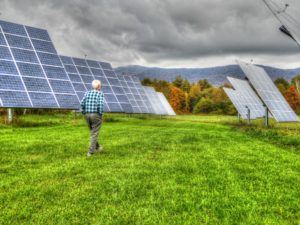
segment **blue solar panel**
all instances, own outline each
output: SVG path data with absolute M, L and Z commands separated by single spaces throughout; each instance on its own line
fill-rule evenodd
M 30 101 L 26 92 L 14 91 L 4 91 L 0 90 L 0 99 L 3 107 L 23 107 L 21 108 L 31 107 L 31 105 Z
M 23 37 L 7 34 L 5 35 L 7 40 L 10 47 L 14 47 L 26 49 L 33 50 L 33 48 L 30 42 L 29 38 Z
M 112 86 L 112 88 L 115 94 L 117 94 L 121 95 L 125 92 L 124 91 L 122 87 Z
M 119 80 L 117 79 L 108 78 L 108 83 L 109 81 L 110 85 L 114 86 L 112 85 L 121 86 Z
M 123 110 L 120 105 L 119 103 L 109 103 L 108 106 L 109 104 L 109 108 L 111 112 L 122 112 Z
M 84 92 L 92 89 L 91 84 L 93 80 L 97 79 L 101 81 L 102 85 L 102 90 L 105 95 L 105 101 L 106 105 L 105 110 L 112 112 L 124 112 L 125 110 L 122 108 L 121 103 L 126 107 L 126 111 L 131 112 L 129 110 L 130 104 L 124 92 L 118 79 L 113 79 L 111 85 L 108 81 L 105 74 L 104 75 L 103 69 L 100 65 L 98 61 L 92 60 L 88 60 L 77 58 L 73 58 L 61 56 L 61 60 L 63 63 L 66 70 L 68 71 L 68 75 L 78 96 L 79 99 L 82 99 Z M 116 98 L 116 92 L 115 94 L 112 88 L 116 89 L 118 94 L 124 96 L 119 98 L 121 100 L 125 102 L 121 102 Z M 110 64 L 104 62 L 104 68 L 112 70 Z M 108 73 L 115 78 L 117 78 L 113 71 L 109 71 Z M 75 67 L 71 65 L 75 65 L 76 69 L 75 71 Z M 113 104 L 112 107 L 109 105 Z
M 31 101 L 32 101 L 33 107 L 38 108 L 59 108 L 55 99 L 54 95 L 51 93 L 43 93 L 31 92 L 29 93 L 30 97 Z
M 3 59 L 12 60 L 12 57 L 8 47 L 0 46 L 0 59 Z
M 29 77 L 24 77 L 23 80 L 28 91 L 41 92 L 52 92 L 50 87 L 46 79 L 37 78 Z
M 47 65 L 62 66 L 61 62 L 58 56 L 54 54 L 47 53 L 37 52 L 38 55 L 42 64 Z
M 105 76 L 102 70 L 100 69 L 91 68 L 92 74 L 95 76 L 100 76 L 104 77 Z
M 18 76 L 0 75 L 0 89 L 5 90 L 21 90 L 21 91 L 25 90 L 24 86 L 20 77 Z
M 0 60 L 0 74 L 11 74 L 15 75 L 19 73 L 18 72 L 16 67 L 14 63 L 15 62 Z
M 40 65 L 36 64 L 25 63 L 17 62 L 18 67 L 21 75 L 26 76 L 37 77 L 41 77 L 45 78 L 45 76 L 43 72 L 42 67 Z
M 102 89 L 103 93 L 106 94 L 113 94 L 112 88 L 108 86 L 103 86 Z
M 73 83 L 74 89 L 78 92 L 86 92 L 87 90 L 83 84 L 81 83 Z
M 101 64 L 102 69 L 107 70 L 113 70 L 111 66 L 111 64 L 104 62 L 99 62 L 100 66 Z
M 75 66 L 71 65 L 65 65 L 65 69 L 68 73 L 72 73 L 77 74 L 77 70 Z
M 68 75 L 70 79 L 73 83 L 82 83 L 82 81 L 79 75 L 75 74 L 68 74 Z
M 77 58 L 73 58 L 74 64 L 78 66 L 82 66 L 87 67 L 88 66 L 86 62 L 86 60 Z
M 30 27 L 3 21 L 0 21 L 0 32 L 0 91 L 3 99 L 0 99 L 1 107 L 12 107 L 57 108 L 78 109 L 80 105 L 76 94 L 69 78 L 63 66 L 47 31 L 42 29 Z M 61 102 L 56 100 L 55 95 L 58 95 Z M 15 93 L 10 97 L 6 93 L 12 94 L 13 89 Z M 14 76 L 5 76 L 7 75 L 16 75 Z M 5 45 L 10 48 L 3 47 Z M 23 90 L 22 92 L 15 90 Z
M 43 66 L 45 72 L 48 78 L 57 79 L 61 79 L 68 80 L 68 77 L 65 71 L 62 67 L 47 66 Z
M 73 65 L 73 62 L 71 57 L 61 56 L 60 55 L 61 60 L 64 65 Z
M 35 63 L 39 63 L 38 59 L 34 51 L 22 49 L 11 48 L 12 53 L 16 61 L 27 62 Z
M 94 78 L 94 77 L 86 75 L 81 75 L 81 77 L 84 83 L 89 84 L 91 84 L 93 82 Z
M 77 66 L 77 71 L 78 69 L 79 74 L 86 75 L 92 75 L 89 69 L 90 68 L 85 67 Z
M 66 81 L 58 80 L 49 80 L 50 83 L 52 88 L 55 93 L 60 93 L 73 94 L 75 93 L 73 88 L 70 82 Z
M 23 25 L 21 25 L 9 22 L 4 21 L 0 21 L 0 26 L 1 26 L 3 31 L 6 33 L 15 34 L 23 36 L 27 36 L 27 34 Z
M 101 68 L 98 62 L 96 61 L 90 60 L 86 60 L 89 67 L 97 68 Z
M 107 102 L 118 102 L 116 97 L 114 96 L 116 95 L 110 94 L 105 94 L 105 98 Z
M 32 43 L 36 51 L 40 51 L 45 52 L 57 54 L 56 50 L 53 44 L 50 42 L 39 40 L 32 39 Z
M 112 71 L 108 70 L 104 70 L 105 75 L 110 78 L 117 78 L 116 74 Z
M 60 94 L 56 94 L 57 101 L 58 101 L 61 108 L 71 109 L 75 109 L 77 108 L 78 110 L 79 106 L 78 103 L 78 99 L 76 95 L 70 95 Z
M 42 29 L 26 26 L 26 29 L 28 33 L 29 37 L 36 39 L 46 40 L 47 41 L 51 41 L 51 39 L 47 31 Z

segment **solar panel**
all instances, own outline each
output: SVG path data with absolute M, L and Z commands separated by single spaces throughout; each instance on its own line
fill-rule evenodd
M 295 113 L 279 91 L 271 79 L 268 75 L 263 68 L 250 64 L 242 62 L 238 62 L 240 66 L 255 89 L 260 97 L 268 108 L 276 120 L 280 122 L 298 122 L 299 120 L 298 116 Z
M 223 88 L 223 89 L 239 113 L 243 119 L 248 119 L 248 115 L 247 117 L 248 112 L 247 105 L 245 104 L 247 101 L 247 99 L 243 96 L 241 92 L 228 88 Z M 250 111 L 250 115 L 251 117 L 251 113 Z
M 100 62 L 95 60 L 91 60 L 78 58 L 74 58 L 65 56 L 60 56 L 60 57 L 68 76 L 72 83 L 75 89 L 77 95 L 80 100 L 84 97 L 85 92 L 92 89 L 92 81 L 96 79 L 101 81 L 102 85 L 102 90 L 104 94 L 105 102 L 104 112 L 121 112 L 132 113 L 133 110 L 129 101 L 123 89 L 123 87 L 115 73 L 109 63 Z M 103 69 L 102 64 L 104 67 Z
M 164 94 L 159 92 L 157 92 L 157 94 L 164 107 L 167 112 L 167 114 L 171 116 L 175 116 L 176 114 L 171 106 L 167 100 Z
M 79 100 L 59 58 L 53 44 L 47 31 L 45 30 L 4 21 L 0 21 L 0 97 L 1 107 L 40 108 L 52 108 L 75 109 L 79 108 Z
M 135 113 L 153 114 L 154 110 L 148 98 L 140 81 L 136 76 L 132 75 L 119 75 L 119 78 L 124 86 L 126 87 L 125 92 L 133 108 Z
M 253 119 L 261 118 L 265 116 L 265 109 L 263 105 L 263 103 L 254 91 L 250 85 L 248 81 L 238 79 L 230 77 L 227 77 L 227 78 L 233 86 L 236 91 L 241 95 L 243 96 L 243 103 L 245 107 L 247 106 L 250 110 L 250 118 Z
M 124 91 L 133 109 L 133 113 L 142 113 L 141 109 L 138 104 L 136 100 L 135 99 L 134 95 L 132 91 L 133 87 L 134 89 L 135 87 L 132 82 L 132 84 L 131 84 L 126 81 L 124 76 L 122 75 L 118 75 L 118 77 L 121 83 L 124 88 Z
M 168 115 L 168 113 L 164 107 L 160 99 L 159 98 L 157 93 L 154 88 L 150 87 L 147 87 L 145 86 L 143 87 L 148 98 L 151 104 L 153 109 L 154 109 L 155 114 L 160 115 Z

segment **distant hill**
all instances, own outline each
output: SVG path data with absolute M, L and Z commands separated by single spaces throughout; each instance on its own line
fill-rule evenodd
M 196 82 L 201 79 L 207 79 L 212 85 L 219 86 L 223 84 L 227 81 L 226 77 L 229 76 L 237 78 L 242 78 L 246 77 L 238 65 L 229 65 L 225 66 L 206 68 L 169 68 L 164 68 L 152 67 L 154 68 L 139 66 L 131 66 L 119 67 L 114 70 L 119 74 L 134 74 L 138 75 L 141 79 L 148 78 L 155 79 L 153 78 L 170 81 L 173 81 L 177 75 L 180 75 L 187 79 L 191 82 Z M 300 68 L 294 69 L 282 69 L 271 67 L 266 66 L 262 66 L 267 72 L 271 77 L 274 80 L 280 77 L 282 77 L 289 81 L 295 76 L 300 74 Z

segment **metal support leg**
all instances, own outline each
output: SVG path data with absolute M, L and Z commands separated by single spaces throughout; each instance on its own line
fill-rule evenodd
M 265 107 L 265 126 L 268 127 L 269 125 L 269 112 L 267 107 Z
M 12 123 L 13 119 L 13 109 L 9 108 L 7 111 L 8 115 L 8 123 Z
M 251 125 L 251 112 L 249 108 L 247 108 L 247 113 L 248 125 Z

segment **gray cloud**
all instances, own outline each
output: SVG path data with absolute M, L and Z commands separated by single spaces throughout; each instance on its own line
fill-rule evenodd
M 52 0 L 0 0 L 2 19 L 44 28 L 48 30 L 60 54 L 81 57 L 87 54 L 89 58 L 110 61 L 114 66 L 130 64 L 137 64 L 175 67 L 194 66 L 205 66 L 232 63 L 234 58 L 256 58 L 266 63 L 288 67 L 300 65 L 297 61 L 300 57 L 300 52 L 294 43 L 281 34 L 277 29 L 279 25 L 260 0 L 248 1 L 234 0 L 146 0 Z M 295 8 L 300 8 L 300 1 L 290 0 L 289 3 Z

